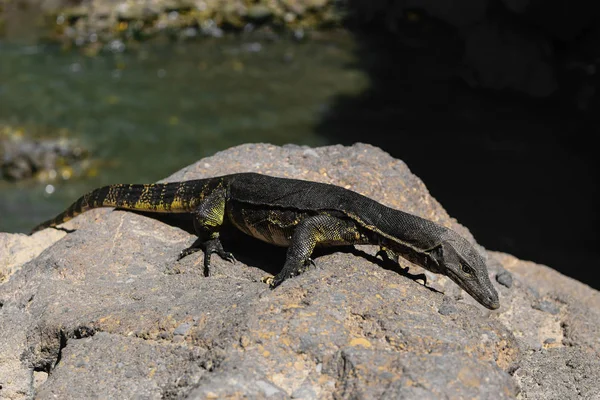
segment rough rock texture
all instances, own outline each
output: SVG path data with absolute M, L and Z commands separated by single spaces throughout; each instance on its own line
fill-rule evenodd
M 427 288 L 412 276 L 424 271 L 403 261 L 411 270 L 405 274 L 382 268 L 373 247 L 363 246 L 357 251 L 323 253 L 316 259 L 317 267 L 271 291 L 259 279 L 281 267 L 285 251 L 232 232 L 223 244 L 240 260 L 235 265 L 214 257 L 210 278 L 203 277 L 201 252 L 175 262 L 178 252 L 194 241 L 194 236 L 173 224 L 130 212 L 103 210 L 90 211 L 66 225 L 77 230 L 66 235 L 0 285 L 0 397 L 10 399 L 35 398 L 244 398 L 425 398 L 476 399 L 529 398 L 594 399 L 600 391 L 600 293 L 547 268 L 500 253 L 488 252 L 490 272 L 499 291 L 502 306 L 496 313 L 483 309 L 448 279 L 427 273 Z M 313 149 L 294 146 L 244 145 L 216 154 L 180 171 L 168 180 L 190 179 L 246 171 L 334 183 L 360 192 L 388 205 L 421 215 L 453 228 L 473 240 L 467 229 L 451 219 L 404 163 L 371 146 L 359 144 L 351 147 L 334 146 Z M 48 233 L 43 231 L 28 239 L 39 245 Z M 0 240 L 17 240 L 19 235 L 2 235 Z M 1 247 L 0 261 L 10 252 Z
M 225 31 L 251 31 L 259 27 L 266 27 L 269 32 L 283 28 L 296 31 L 303 36 L 303 29 L 333 28 L 340 25 L 344 14 L 335 0 L 84 0 L 0 0 L 0 38 L 4 33 L 11 38 L 21 34 L 20 24 L 41 25 L 43 36 L 68 44 L 84 46 L 90 51 L 97 46 L 116 40 L 124 47 L 123 41 L 136 41 L 163 35 L 175 39 L 184 40 L 203 36 L 221 37 Z M 26 16 L 41 15 L 34 21 L 28 21 Z M 107 47 L 114 50 L 115 42 Z
M 14 271 L 26 263 L 37 257 L 41 252 L 64 236 L 65 232 L 58 230 L 46 230 L 41 234 L 34 237 L 21 234 L 0 234 L 0 283 L 4 282 Z

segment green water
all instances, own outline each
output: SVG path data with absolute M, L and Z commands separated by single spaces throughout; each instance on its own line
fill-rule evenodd
M 314 129 L 336 96 L 359 93 L 368 85 L 368 79 L 355 66 L 354 45 L 349 37 L 336 37 L 299 43 L 289 40 L 259 42 L 238 38 L 209 39 L 193 44 L 146 45 L 138 50 L 87 57 L 75 51 L 65 52 L 55 47 L 0 44 L 0 123 L 33 125 L 55 130 L 65 128 L 103 163 L 95 177 L 56 183 L 54 193 L 46 194 L 46 184 L 35 182 L 11 183 L 0 181 L 0 231 L 27 232 L 36 224 L 57 213 L 86 191 L 101 185 L 122 182 L 153 182 L 219 150 L 246 142 L 293 143 L 315 146 L 328 144 L 325 139 L 316 135 Z

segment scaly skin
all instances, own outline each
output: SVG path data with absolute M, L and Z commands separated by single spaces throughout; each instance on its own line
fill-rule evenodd
M 229 222 L 244 233 L 274 245 L 288 247 L 285 264 L 280 273 L 267 281 L 275 288 L 286 279 L 303 273 L 312 261 L 310 257 L 316 246 L 367 244 L 378 245 L 387 256 L 395 260 L 399 255 L 433 272 L 446 275 L 485 307 L 496 310 L 499 306 L 498 295 L 490 281 L 484 259 L 468 241 L 450 229 L 414 215 L 390 208 L 357 193 L 337 186 L 301 180 L 278 178 L 252 173 L 241 173 L 206 179 L 163 184 L 131 185 L 115 185 L 99 188 L 83 196 L 57 217 L 34 228 L 33 232 L 49 227 L 55 227 L 92 208 L 105 207 L 164 213 L 191 213 L 199 239 L 190 247 L 180 253 L 179 259 L 202 249 L 205 254 L 204 263 L 206 275 L 210 264 L 210 254 L 215 253 L 227 260 L 235 260 L 232 254 L 224 251 L 219 238 L 219 231 L 224 223 Z

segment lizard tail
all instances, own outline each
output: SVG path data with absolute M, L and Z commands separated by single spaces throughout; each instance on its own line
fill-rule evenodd
M 33 229 L 31 233 L 50 227 L 55 227 L 91 209 L 105 207 L 115 207 L 123 209 L 162 213 L 180 213 L 191 212 L 194 206 L 193 201 L 195 197 L 189 195 L 190 187 L 182 182 L 161 184 L 121 184 L 105 186 L 94 190 L 82 196 L 63 212 L 54 218 L 40 224 Z

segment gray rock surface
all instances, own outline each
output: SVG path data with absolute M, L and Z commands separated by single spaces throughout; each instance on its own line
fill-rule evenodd
M 31 236 L 20 234 L 14 234 L 0 233 L 0 283 L 4 282 L 13 272 L 24 264 L 37 257 L 41 252 L 64 236 L 65 232 L 58 230 L 46 230 Z
M 77 231 L 64 236 L 36 257 L 20 258 L 12 276 L 0 285 L 0 397 L 10 399 L 45 398 L 268 398 L 272 399 L 421 398 L 430 399 L 591 398 L 600 392 L 598 371 L 600 348 L 600 293 L 551 269 L 496 252 L 487 251 L 492 278 L 501 273 L 513 275 L 511 288 L 496 283 L 502 307 L 494 312 L 484 309 L 446 278 L 428 273 L 426 287 L 410 277 L 424 271 L 401 259 L 402 267 L 410 267 L 410 276 L 382 268 L 373 256 L 377 249 L 366 245 L 353 252 L 326 252 L 316 258 L 317 267 L 271 291 L 259 279 L 281 267 L 285 251 L 233 233 L 224 245 L 240 260 L 235 265 L 214 256 L 210 277 L 203 277 L 201 252 L 175 262 L 178 253 L 196 238 L 176 225 L 128 211 L 93 210 L 66 224 Z M 452 227 L 473 241 L 469 231 L 450 217 L 402 162 L 376 148 L 363 144 L 314 148 L 253 144 L 236 147 L 202 160 L 167 179 L 184 180 L 247 171 L 333 183 L 358 191 L 390 206 L 400 208 Z M 0 247 L 0 260 L 30 250 Z M 31 247 L 42 246 L 43 232 L 28 238 Z M 0 243 L 15 240 L 16 235 L 0 234 Z

